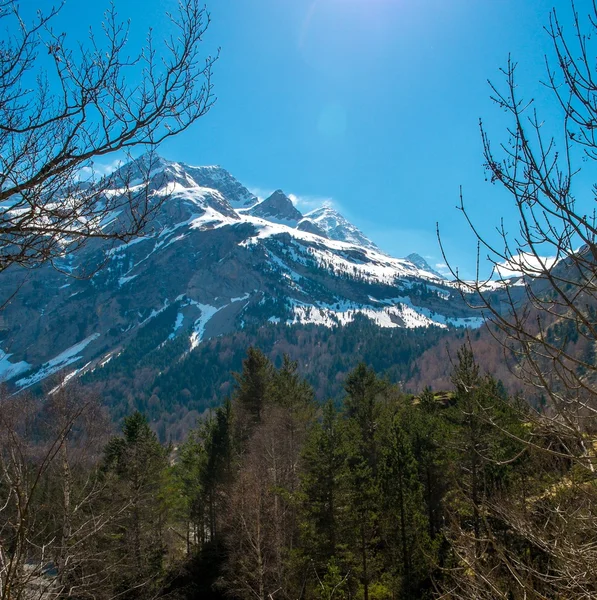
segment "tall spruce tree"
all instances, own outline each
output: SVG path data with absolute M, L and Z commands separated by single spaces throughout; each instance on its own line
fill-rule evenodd
M 401 423 L 409 437 L 413 454 L 418 466 L 419 478 L 423 487 L 424 502 L 426 507 L 429 538 L 434 540 L 440 535 L 444 517 L 443 499 L 450 485 L 449 478 L 451 456 L 449 452 L 449 445 L 448 441 L 451 431 L 443 409 L 430 389 L 426 388 L 421 395 L 418 402 L 408 406 L 408 410 L 401 411 Z
M 119 574 L 120 580 L 115 582 L 116 590 L 124 592 L 131 597 L 143 597 L 154 594 L 164 572 L 164 558 L 166 554 L 166 532 L 168 516 L 168 503 L 163 493 L 166 482 L 168 462 L 166 449 L 162 447 L 144 415 L 137 412 L 125 418 L 122 428 L 122 436 L 113 437 L 106 446 L 104 454 L 104 474 L 110 479 L 106 489 L 108 493 L 107 502 L 118 502 L 123 508 L 118 519 L 114 520 L 109 549 L 120 557 L 121 567 Z
M 206 467 L 207 455 L 199 430 L 191 430 L 187 435 L 186 439 L 179 449 L 176 463 L 174 467 L 174 475 L 182 502 L 180 510 L 180 520 L 184 522 L 187 554 L 191 554 L 202 547 L 205 541 L 205 493 L 202 475 Z
M 348 483 L 351 525 L 355 542 L 355 565 L 364 600 L 369 600 L 369 588 L 374 572 L 380 567 L 375 550 L 379 539 L 380 493 L 378 472 L 379 448 L 376 433 L 379 420 L 382 393 L 386 390 L 386 384 L 378 379 L 374 371 L 361 362 L 347 377 L 345 388 L 347 394 L 344 405 L 346 414 Z
M 418 466 L 413 453 L 408 435 L 401 425 L 398 414 L 393 419 L 386 437 L 384 435 L 380 472 L 382 495 L 382 527 L 385 550 L 385 571 L 393 575 L 392 588 L 391 592 L 399 598 L 410 599 L 419 597 L 422 583 L 428 575 L 432 546 L 429 536 L 422 486 L 418 478 Z
M 264 408 L 271 399 L 273 388 L 273 365 L 260 349 L 250 347 L 247 352 L 247 356 L 243 361 L 243 371 L 234 375 L 237 383 L 237 387 L 233 398 L 235 423 L 235 434 L 236 442 L 242 446 L 250 437 L 255 427 L 261 422 Z
M 323 407 L 321 422 L 316 423 L 311 430 L 303 450 L 303 470 L 301 479 L 302 501 L 302 517 L 303 549 L 314 569 L 316 578 L 323 578 L 331 561 L 342 571 L 346 572 L 349 568 L 346 564 L 345 554 L 347 549 L 346 538 L 343 534 L 346 527 L 347 489 L 346 437 L 344 424 L 331 399 Z
M 232 410 L 230 401 L 226 400 L 224 404 L 216 410 L 213 418 L 209 419 L 204 428 L 204 447 L 206 458 L 201 475 L 202 485 L 207 506 L 207 528 L 210 540 L 217 546 L 219 530 L 219 516 L 225 509 L 225 488 L 231 482 L 232 474 L 232 440 L 231 436 Z
M 457 475 L 457 483 L 470 505 L 471 516 L 470 520 L 475 543 L 475 557 L 480 551 L 482 522 L 480 508 L 483 492 L 482 464 L 483 460 L 483 447 L 486 442 L 487 426 L 483 420 L 483 383 L 479 371 L 479 367 L 475 361 L 472 351 L 467 345 L 463 345 L 458 351 L 458 361 L 451 378 L 456 390 L 456 407 L 461 433 L 457 448 L 459 469 Z

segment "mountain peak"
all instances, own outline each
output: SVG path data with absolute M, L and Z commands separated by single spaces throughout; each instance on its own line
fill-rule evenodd
M 416 253 L 411 253 L 405 258 L 412 263 L 418 268 L 433 274 L 443 279 L 445 277 L 437 271 L 433 269 L 423 257 Z
M 256 216 L 267 220 L 289 225 L 296 226 L 303 216 L 296 208 L 288 196 L 282 190 L 278 189 L 262 202 L 249 211 L 252 216 Z
M 372 250 L 379 251 L 379 248 L 356 227 L 353 225 L 336 210 L 327 204 L 306 214 L 303 223 L 308 220 L 322 230 L 329 239 L 355 244 Z
M 203 187 L 215 189 L 219 191 L 234 209 L 247 209 L 252 207 L 258 203 L 258 198 L 252 193 L 224 168 L 218 165 L 200 166 L 192 166 L 181 163 L 181 166 L 198 185 Z
M 140 156 L 125 163 L 120 163 L 117 169 L 110 176 L 112 179 L 120 184 L 124 183 L 129 184 L 132 182 L 139 183 L 149 181 L 158 174 L 164 172 L 167 168 L 177 164 L 163 158 L 155 152 L 146 152 Z

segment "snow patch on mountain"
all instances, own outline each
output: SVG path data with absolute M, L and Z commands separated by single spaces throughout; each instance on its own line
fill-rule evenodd
M 6 353 L 0 349 L 0 382 L 9 380 L 30 369 L 31 365 L 25 361 L 21 361 L 13 363 L 9 360 L 12 355 Z
M 438 277 L 443 279 L 443 276 L 437 271 L 433 269 L 423 257 L 416 253 L 411 253 L 405 258 L 414 264 L 418 268 L 429 273 L 431 273 Z
M 246 209 L 250 208 L 259 202 L 258 198 L 253 194 L 227 171 L 219 166 L 203 166 L 198 167 L 186 165 L 182 162 L 181 165 L 197 184 L 204 187 L 214 189 L 221 193 L 233 209 Z
M 203 341 L 207 324 L 215 315 L 224 309 L 233 304 L 244 301 L 250 298 L 251 294 L 247 292 L 245 295 L 238 297 L 231 298 L 228 302 L 218 307 L 198 302 L 193 300 L 189 300 L 188 305 L 192 305 L 199 309 L 200 313 L 200 317 L 196 319 L 193 325 L 193 331 L 190 337 L 191 350 L 198 346 L 201 341 Z
M 349 305 L 338 309 L 328 306 L 312 305 L 297 303 L 293 305 L 293 319 L 286 322 L 291 325 L 300 324 L 315 324 L 330 327 L 341 325 L 346 325 L 354 321 L 358 315 L 364 316 L 376 323 L 379 327 L 388 328 L 406 328 L 426 327 L 437 325 L 442 326 L 408 306 L 399 304 L 391 307 L 377 308 L 370 306 Z
M 203 339 L 206 325 L 216 313 L 224 307 L 217 308 L 213 306 L 196 302 L 192 304 L 197 307 L 201 313 L 200 317 L 193 323 L 193 331 L 190 337 L 191 350 L 197 347 Z
M 56 373 L 65 367 L 83 358 L 82 353 L 89 344 L 101 336 L 99 333 L 94 333 L 76 344 L 68 348 L 52 359 L 43 364 L 35 373 L 28 377 L 17 380 L 16 385 L 23 389 L 35 384 Z
M 182 327 L 184 320 L 184 315 L 182 312 L 178 312 L 177 315 L 173 330 L 169 335 L 168 338 L 170 340 L 174 339 L 176 336 L 176 332 Z
M 190 222 L 190 229 L 198 229 L 202 230 L 211 229 L 222 227 L 228 225 L 234 225 L 238 223 L 238 219 L 234 219 L 224 216 L 217 211 L 211 208 L 207 208 L 202 215 L 193 218 Z
M 404 301 L 390 306 L 379 307 L 342 302 L 330 305 L 319 304 L 314 305 L 297 302 L 292 303 L 293 318 L 287 321 L 288 325 L 303 324 L 314 324 L 329 327 L 348 324 L 354 321 L 357 315 L 365 316 L 379 326 L 385 328 L 414 328 L 435 326 L 440 328 L 457 327 L 479 328 L 484 322 L 482 318 L 453 318 L 444 316 L 419 307 L 413 307 L 408 298 Z

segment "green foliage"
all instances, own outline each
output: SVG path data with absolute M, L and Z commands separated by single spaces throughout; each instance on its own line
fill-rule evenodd
M 400 422 L 400 417 L 396 415 L 391 424 L 382 451 L 380 479 L 383 491 L 383 533 L 387 550 L 386 572 L 392 575 L 401 598 L 415 598 L 422 583 L 429 575 L 432 552 L 428 521 L 423 498 L 423 486 L 419 479 L 419 468 L 413 452 L 410 439 Z
M 166 554 L 166 543 L 165 534 L 170 510 L 168 493 L 171 483 L 167 460 L 167 450 L 161 446 L 155 434 L 150 428 L 146 417 L 137 412 L 124 419 L 121 436 L 111 438 L 104 451 L 103 469 L 106 480 L 106 491 L 113 502 L 123 507 L 110 526 L 111 536 L 110 553 L 115 553 L 121 565 L 115 584 L 118 590 L 136 590 L 135 595 L 152 596 L 164 573 L 164 561 Z
M 475 565 L 487 568 L 506 590 L 513 579 L 496 558 L 505 546 L 526 569 L 549 564 L 543 552 L 507 523 L 501 502 L 538 514 L 550 503 L 574 503 L 576 489 L 588 490 L 593 481 L 589 473 L 574 469 L 563 455 L 545 467 L 538 445 L 555 446 L 552 438 L 535 430 L 523 401 L 509 398 L 498 381 L 481 373 L 468 347 L 461 348 L 452 378 L 455 391 L 438 393 L 426 388 L 418 398 L 402 392 L 364 363 L 359 363 L 345 376 L 343 402 L 314 403 L 314 389 L 301 375 L 298 363 L 282 353 L 276 365 L 263 350 L 249 348 L 229 399 L 197 421 L 178 446 L 162 445 L 146 416 L 137 411 L 124 418 L 121 433 L 106 444 L 98 476 L 103 506 L 116 506 L 95 547 L 120 567 L 111 577 L 111 591 L 129 598 L 157 596 L 165 590 L 185 596 L 217 597 L 224 592 L 232 599 L 381 600 L 430 598 L 435 590 L 454 583 L 449 574 L 472 579 Z M 45 504 L 60 495 L 59 480 L 50 480 L 38 497 Z M 471 561 L 464 569 L 460 555 Z
M 312 427 L 303 450 L 303 469 L 301 475 L 302 505 L 302 536 L 305 552 L 317 570 L 324 569 L 331 557 L 342 556 L 347 549 L 344 543 L 342 516 L 347 503 L 346 428 L 332 401 L 328 401 L 323 407 L 322 417 Z
M 166 308 L 150 319 L 147 324 L 141 327 L 135 337 L 127 343 L 125 349 L 115 357 L 85 376 L 84 381 L 88 383 L 109 379 L 122 372 L 133 372 L 137 369 L 146 367 L 163 368 L 168 364 L 173 352 L 182 352 L 188 349 L 188 341 L 182 347 L 180 338 L 176 343 L 170 342 L 168 348 L 164 351 L 164 346 L 173 330 L 180 304 L 176 302 Z
M 342 573 L 340 568 L 333 559 L 327 565 L 327 569 L 323 578 L 318 581 L 319 585 L 316 598 L 320 600 L 344 600 L 348 598 L 348 594 L 347 575 Z
M 358 318 L 352 323 L 330 329 L 314 325 L 290 327 L 283 323 L 257 327 L 247 323 L 243 330 L 206 341 L 189 353 L 188 334 L 182 334 L 172 340 L 168 339 L 176 318 L 176 305 L 172 305 L 148 322 L 127 345 L 123 352 L 85 376 L 84 381 L 95 386 L 110 408 L 114 419 L 118 421 L 134 410 L 142 411 L 155 424 L 161 441 L 181 441 L 200 415 L 219 406 L 224 398 L 231 395 L 236 382 L 231 373 L 241 371 L 249 346 L 257 347 L 278 367 L 282 366 L 284 354 L 288 354 L 297 364 L 297 371 L 312 386 L 315 398 L 322 402 L 329 398 L 340 402 L 344 394 L 344 382 L 348 374 L 361 360 L 370 365 L 387 380 L 395 383 L 409 379 L 418 369 L 417 360 L 426 349 L 437 344 L 448 333 L 440 328 L 412 329 L 382 329 L 365 317 Z

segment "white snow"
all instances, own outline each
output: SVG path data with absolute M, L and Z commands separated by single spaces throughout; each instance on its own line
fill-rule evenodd
M 166 299 L 162 307 L 156 310 L 157 309 L 152 309 L 151 314 L 150 312 L 149 316 L 139 323 L 139 327 L 142 327 L 144 325 L 149 321 L 157 316 L 169 307 L 170 303 L 168 299 Z M 141 313 L 139 313 L 139 316 L 141 316 Z
M 448 326 L 478 328 L 483 324 L 484 320 L 478 317 L 458 318 L 453 318 L 432 312 L 428 309 L 413 306 L 409 298 L 400 298 L 395 300 L 393 304 L 387 305 L 392 301 L 384 301 L 385 306 L 360 305 L 355 303 L 343 301 L 332 304 L 322 304 L 312 305 L 296 302 L 291 303 L 294 316 L 287 324 L 306 324 L 311 323 L 331 327 L 352 323 L 358 314 L 367 317 L 381 327 L 388 328 L 413 328 L 435 326 L 444 328 Z
M 190 337 L 191 350 L 198 346 L 203 339 L 207 323 L 212 319 L 215 314 L 234 303 L 244 301 L 250 297 L 251 293 L 247 293 L 240 297 L 231 298 L 228 302 L 219 307 L 215 307 L 210 305 L 200 303 L 196 301 L 192 300 L 188 303 L 197 307 L 201 312 L 201 316 L 197 319 L 193 325 L 193 332 Z
M 256 235 L 240 243 L 241 246 L 248 247 L 257 244 L 260 240 L 284 234 L 288 234 L 291 238 L 293 244 L 300 254 L 306 254 L 322 268 L 332 269 L 337 273 L 347 274 L 367 281 L 392 284 L 399 278 L 406 277 L 413 277 L 435 282 L 454 287 L 455 285 L 430 272 L 418 268 L 408 260 L 393 258 L 375 250 L 351 243 L 326 239 L 314 234 L 271 222 L 260 218 L 242 214 L 242 221 L 252 224 L 256 229 Z
M 106 253 L 108 255 L 113 255 L 117 254 L 134 245 L 146 241 L 148 241 L 152 238 L 148 237 L 138 237 L 126 243 L 121 244 L 113 248 L 109 249 Z
M 525 274 L 534 277 L 543 275 L 557 263 L 561 257 L 551 256 L 540 257 L 530 253 L 522 252 L 514 255 L 508 260 L 496 265 L 496 273 L 502 279 L 514 277 L 521 277 Z
M 224 307 L 217 308 L 209 305 L 193 302 L 193 304 L 199 308 L 201 312 L 201 316 L 197 319 L 193 325 L 194 330 L 190 337 L 191 349 L 197 347 L 202 340 L 205 332 L 205 328 L 210 319 Z
M 21 361 L 14 363 L 10 362 L 9 358 L 13 355 L 6 353 L 0 349 L 0 381 L 6 381 L 30 369 L 31 365 L 25 361 Z
M 201 230 L 219 228 L 228 225 L 234 225 L 240 222 L 239 220 L 223 215 L 211 207 L 207 206 L 203 214 L 194 218 L 190 223 L 190 229 L 199 229 Z
M 73 378 L 88 367 L 91 362 L 87 362 L 83 367 L 74 370 L 64 376 L 60 384 L 55 387 L 49 391 L 49 394 L 52 395 L 61 389 Z
M 134 274 L 136 275 L 120 277 L 118 281 L 119 285 L 119 287 L 121 287 L 128 282 L 136 278 L 138 274 Z
M 83 340 L 72 346 L 41 366 L 33 375 L 16 381 L 17 385 L 22 388 L 28 387 L 35 384 L 60 370 L 70 364 L 74 363 L 82 358 L 81 352 L 93 341 L 100 337 L 100 333 L 94 333 Z
M 174 326 L 173 330 L 168 337 L 168 339 L 174 339 L 175 336 L 177 331 L 182 327 L 184 319 L 184 316 L 182 312 L 178 312 L 176 320 Z

